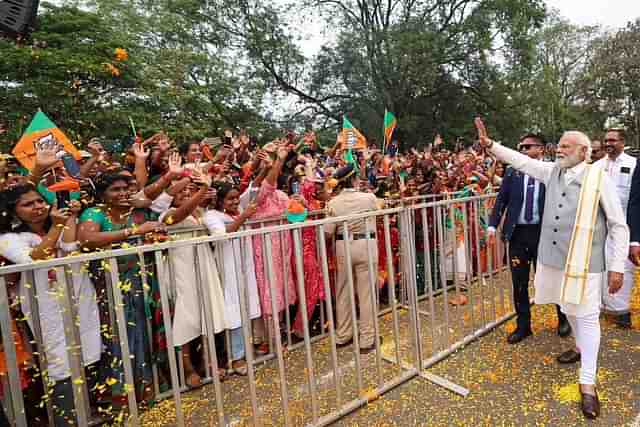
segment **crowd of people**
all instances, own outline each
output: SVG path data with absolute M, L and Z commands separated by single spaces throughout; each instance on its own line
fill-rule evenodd
M 311 213 L 326 213 L 330 201 L 351 190 L 353 177 L 358 179 L 357 189 L 370 194 L 376 208 L 420 195 L 489 194 L 500 181 L 504 166 L 472 148 L 447 150 L 439 136 L 428 148 L 399 153 L 394 142 L 383 152 L 373 147 L 347 154 L 348 148 L 339 142 L 325 150 L 311 130 L 298 137 L 290 133 L 261 147 L 243 131 L 235 135 L 227 130 L 223 138 L 208 138 L 177 145 L 162 131 L 145 140 L 138 138 L 128 147 L 95 138 L 90 140 L 75 163 L 51 134 L 35 142 L 33 166 L 29 171 L 8 154 L 0 160 L 0 255 L 5 266 L 153 242 L 234 232 L 244 227 L 263 227 L 279 223 L 295 201 Z M 220 360 L 218 375 L 247 375 L 239 289 L 240 269 L 248 273 L 245 287 L 256 353 L 269 352 L 269 337 L 274 337 L 273 316 L 282 320 L 287 309 L 293 318 L 291 332 L 295 342 L 303 337 L 305 318 L 313 333 L 319 333 L 319 302 L 326 298 L 317 246 L 318 236 L 313 226 L 302 231 L 305 305 L 298 300 L 294 243 L 290 232 L 270 234 L 273 283 L 268 280 L 264 242 L 258 235 L 247 244 L 227 242 L 219 246 L 180 247 L 169 250 L 170 264 L 157 265 L 149 254 L 141 261 L 136 255 L 117 257 L 118 277 L 123 293 L 129 349 L 132 356 L 136 395 L 143 402 L 153 398 L 152 366 L 166 367 L 168 341 L 163 323 L 159 278 L 172 272 L 175 283 L 171 334 L 173 345 L 180 349 L 187 386 L 196 387 L 202 382 L 202 352 L 205 320 L 202 310 L 193 310 L 203 301 L 196 284 L 202 277 L 217 338 L 228 330 L 230 338 L 216 343 L 230 363 Z M 33 422 L 42 417 L 43 385 L 38 371 L 38 354 L 46 357 L 46 369 L 58 426 L 68 424 L 74 405 L 61 302 L 53 290 L 60 284 L 54 270 L 36 270 L 33 289 L 37 297 L 43 349 L 36 349 L 28 274 L 16 274 L 8 284 L 14 324 L 28 415 Z M 87 268 L 73 265 L 73 287 L 77 298 L 82 354 L 94 409 L 106 400 L 111 405 L 125 404 L 124 372 L 114 361 L 121 360 L 121 349 L 112 332 L 104 265 L 94 262 Z M 378 238 L 377 264 L 380 289 L 388 283 L 387 264 L 383 238 Z M 333 254 L 329 262 L 333 288 L 346 280 L 338 265 L 343 261 Z M 394 263 L 397 268 L 399 240 L 395 222 L 391 230 Z M 346 319 L 338 309 L 338 328 L 348 334 Z M 159 368 L 161 386 L 169 384 L 167 371 Z M 329 241 L 331 254 L 341 246 Z M 372 349 L 370 340 L 360 347 Z M 379 220 L 378 235 L 383 236 Z M 196 250 L 199 267 L 194 264 Z
M 397 142 L 390 143 L 383 151 L 375 147 L 353 150 L 340 139 L 331 148 L 323 148 L 312 130 L 297 136 L 290 132 L 282 138 L 260 146 L 247 133 L 226 131 L 222 138 L 206 138 L 177 145 L 162 131 L 145 140 L 138 138 L 128 147 L 93 138 L 74 165 L 54 138 L 44 138 L 35 144 L 35 165 L 29 170 L 22 167 L 10 156 L 3 156 L 0 166 L 0 255 L 6 265 L 174 239 L 230 233 L 246 228 L 267 227 L 281 222 L 297 203 L 306 211 L 336 216 L 379 208 L 391 203 L 414 203 L 418 196 L 451 198 L 494 193 L 501 186 L 506 166 L 481 144 L 448 149 L 439 135 L 424 149 L 399 152 Z M 205 312 L 194 307 L 209 307 L 217 345 L 229 361 L 219 360 L 218 375 L 247 375 L 243 318 L 251 322 L 252 342 L 258 355 L 269 351 L 274 334 L 274 319 L 282 321 L 288 311 L 294 319 L 290 330 L 295 341 L 303 338 L 306 320 L 311 333 L 319 331 L 320 300 L 337 295 L 337 333 L 339 346 L 349 345 L 353 339 L 348 308 L 340 296 L 346 285 L 342 245 L 335 244 L 328 261 L 333 295 L 325 295 L 321 262 L 317 255 L 319 238 L 316 227 L 301 230 L 304 304 L 299 299 L 295 247 L 291 232 L 269 234 L 270 258 L 260 235 L 246 241 L 225 241 L 220 245 L 181 246 L 169 250 L 168 263 L 157 264 L 151 255 L 117 257 L 117 267 L 127 323 L 127 339 L 132 359 L 136 395 L 141 403 L 153 399 L 152 366 L 167 366 L 168 342 L 164 326 L 159 278 L 172 274 L 175 280 L 171 335 L 173 346 L 180 349 L 187 386 L 198 387 L 203 377 L 202 357 L 198 357 L 206 343 Z M 30 425 L 43 425 L 42 375 L 38 374 L 38 357 L 45 356 L 56 425 L 69 425 L 74 405 L 61 304 L 54 289 L 60 285 L 55 270 L 35 270 L 33 288 L 26 274 L 17 275 L 8 282 L 16 341 Z M 126 405 L 126 390 L 121 360 L 121 349 L 110 328 L 106 271 L 102 263 L 92 263 L 87 269 L 74 264 L 72 274 L 78 310 L 83 359 L 92 395 L 92 407 Z M 361 306 L 371 296 L 367 294 L 366 255 L 356 241 L 377 237 L 376 267 L 379 290 L 389 285 L 384 235 L 380 224 L 354 224 L 352 254 Z M 483 262 L 477 268 L 486 269 L 488 215 L 493 203 L 487 202 L 477 219 L 480 232 L 475 235 Z M 33 346 L 34 323 L 29 295 L 32 288 L 37 295 L 44 352 Z M 361 319 L 360 352 L 371 351 L 375 339 L 366 319 Z M 417 274 L 422 276 L 422 232 L 416 231 Z M 395 266 L 400 244 L 395 222 L 390 235 Z M 543 149 L 543 157 L 553 161 L 556 149 L 550 144 Z M 344 238 L 345 229 L 329 227 L 337 242 Z M 159 368 L 160 385 L 168 386 L 167 371 Z M 241 285 L 249 305 L 242 316 Z M 423 293 L 425 280 L 419 276 L 417 283 Z M 200 295 L 199 281 L 206 283 L 204 295 Z M 468 249 L 463 248 L 458 273 Z M 356 204 L 355 192 L 365 194 Z M 493 256 L 502 263 L 503 252 Z M 417 214 L 416 227 L 423 226 Z

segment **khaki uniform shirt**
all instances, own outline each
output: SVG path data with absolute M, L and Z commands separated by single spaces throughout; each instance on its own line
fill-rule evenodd
M 328 216 L 335 217 L 363 213 L 369 211 L 374 211 L 378 209 L 377 197 L 374 194 L 356 191 L 352 189 L 346 189 L 328 203 Z M 348 220 L 348 225 L 350 234 L 357 233 L 375 232 L 375 221 L 370 221 L 371 225 L 367 231 L 366 219 Z M 338 234 L 342 234 L 343 225 L 339 223 L 327 224 L 325 229 L 327 234 L 332 234 L 337 231 Z

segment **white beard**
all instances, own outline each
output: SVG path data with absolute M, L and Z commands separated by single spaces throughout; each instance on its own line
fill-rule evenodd
M 556 163 L 559 167 L 563 169 L 567 169 L 575 166 L 583 161 L 583 159 L 577 154 L 573 154 L 567 156 L 563 158 L 558 158 L 556 159 Z

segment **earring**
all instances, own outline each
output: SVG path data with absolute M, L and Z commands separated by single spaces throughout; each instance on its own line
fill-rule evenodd
M 22 225 L 22 221 L 17 217 L 16 217 L 12 220 L 11 225 L 11 229 L 14 230 L 21 226 Z

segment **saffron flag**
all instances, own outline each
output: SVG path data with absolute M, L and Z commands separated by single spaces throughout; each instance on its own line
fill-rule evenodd
M 397 125 L 397 120 L 393 113 L 389 111 L 385 110 L 384 123 L 384 138 L 385 144 L 391 143 L 393 133 Z
M 355 128 L 351 122 L 345 116 L 343 119 L 343 129 L 338 138 L 341 143 L 341 147 L 344 149 L 350 149 L 361 150 L 367 148 L 367 141 L 365 137 L 361 134 L 359 130 Z
M 12 151 L 12 153 L 20 164 L 29 170 L 33 169 L 35 165 L 36 151 L 35 144 L 43 139 L 54 139 L 61 145 L 65 151 L 73 156 L 76 160 L 80 160 L 81 156 L 79 152 L 70 141 L 67 136 L 41 111 L 37 111 L 30 124 Z

